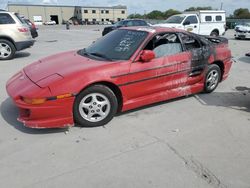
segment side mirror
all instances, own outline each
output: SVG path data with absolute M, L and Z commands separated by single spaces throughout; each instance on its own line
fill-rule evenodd
M 188 21 L 186 21 L 182 24 L 185 26 L 186 25 L 190 25 L 191 24 L 190 21 L 186 20 Z
M 143 62 L 148 62 L 155 58 L 155 53 L 151 50 L 143 50 L 140 56 L 140 60 Z

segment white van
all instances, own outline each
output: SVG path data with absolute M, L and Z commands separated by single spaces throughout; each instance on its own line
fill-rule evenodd
M 224 35 L 226 30 L 226 15 L 225 11 L 219 10 L 220 11 L 212 10 L 203 10 L 201 11 L 189 12 L 185 12 L 182 14 L 175 15 L 168 18 L 165 22 L 161 24 L 157 24 L 156 26 L 167 27 L 182 29 L 198 34 L 215 36 Z

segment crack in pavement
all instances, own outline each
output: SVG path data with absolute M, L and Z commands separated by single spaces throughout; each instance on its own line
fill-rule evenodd
M 165 140 L 161 139 L 156 136 L 151 135 L 146 132 L 140 132 L 157 140 L 158 140 L 159 143 L 162 143 L 166 145 L 177 157 L 183 161 L 186 167 L 192 171 L 199 177 L 215 188 L 227 188 L 227 186 L 222 183 L 218 177 L 214 174 L 200 162 L 197 160 L 192 156 L 190 158 L 186 158 L 182 155 L 172 146 L 167 142 Z
M 133 147 L 133 148 L 113 155 L 90 163 L 86 165 L 84 165 L 80 167 L 72 169 L 73 170 L 66 171 L 57 175 L 46 178 L 36 182 L 35 182 L 23 187 L 26 188 L 33 187 L 33 186 L 43 182 L 46 181 L 48 181 L 57 178 L 61 176 L 75 172 L 80 170 L 97 164 L 103 162 L 116 158 L 128 153 L 142 149 L 155 144 L 159 143 L 159 141 L 157 140 L 154 141 L 147 144 L 145 144 L 141 146 Z

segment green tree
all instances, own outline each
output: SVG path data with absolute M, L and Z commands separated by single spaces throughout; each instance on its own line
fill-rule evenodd
M 134 19 L 136 18 L 140 19 L 144 18 L 144 16 L 140 14 L 136 13 L 138 14 L 131 14 L 127 17 L 130 19 Z
M 155 10 L 151 12 L 146 15 L 147 18 L 150 19 L 164 19 L 164 13 L 160 11 L 156 10 Z
M 234 12 L 234 18 L 245 19 L 246 19 L 250 18 L 250 14 L 249 9 L 245 8 L 238 8 L 240 9 L 236 9 Z
M 173 15 L 180 14 L 181 14 L 181 12 L 177 10 L 172 9 L 168 9 L 170 10 L 165 11 L 164 16 L 165 19 L 168 18 Z
M 186 11 L 192 11 L 205 10 L 213 10 L 211 6 L 207 6 L 209 7 L 191 7 L 185 10 Z

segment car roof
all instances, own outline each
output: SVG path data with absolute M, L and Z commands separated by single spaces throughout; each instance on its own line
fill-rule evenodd
M 131 27 L 122 27 L 118 29 L 134 30 L 141 31 L 145 31 L 149 33 L 153 33 L 158 32 L 156 33 L 167 32 L 179 32 L 186 33 L 186 31 L 184 30 L 173 28 L 164 27 L 156 26 L 135 26 Z

